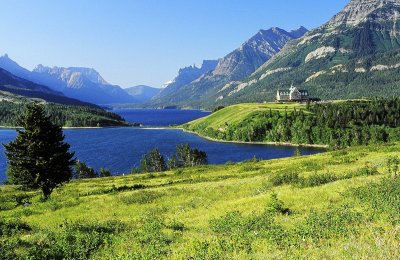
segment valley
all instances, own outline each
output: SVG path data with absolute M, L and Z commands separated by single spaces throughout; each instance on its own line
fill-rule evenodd
M 25 66 L 20 65 L 6 54 L 0 57 L 0 212 L 0 259 L 327 259 L 400 259 L 400 0 L 295 1 L 288 3 L 255 0 L 250 3 L 223 1 L 164 1 L 87 3 L 74 0 L 56 5 L 49 1 L 18 3 L 18 7 L 5 0 L 3 16 L 10 23 L 3 28 L 4 40 L 1 46 Z M 29 38 L 29 47 L 21 46 Z

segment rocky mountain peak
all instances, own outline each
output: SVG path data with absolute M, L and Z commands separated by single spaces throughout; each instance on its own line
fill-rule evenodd
M 355 26 L 368 20 L 370 14 L 371 14 L 378 9 L 387 6 L 392 5 L 400 7 L 400 0 L 351 0 L 347 6 L 340 12 L 331 19 L 327 24 L 329 26 L 333 26 L 346 25 Z M 384 17 L 387 19 L 392 20 L 393 17 Z M 374 17 L 375 19 L 380 17 Z
M 300 26 L 298 29 L 292 30 L 289 32 L 292 36 L 293 38 L 297 38 L 296 39 L 301 37 L 305 35 L 308 31 L 308 29 L 303 26 Z
M 101 76 L 97 71 L 92 68 L 72 67 L 67 68 L 61 67 L 47 67 L 40 64 L 39 63 L 33 71 L 37 73 L 45 73 L 56 77 L 60 80 L 64 81 L 70 86 L 78 82 L 82 82 L 83 78 L 97 84 L 108 84 Z

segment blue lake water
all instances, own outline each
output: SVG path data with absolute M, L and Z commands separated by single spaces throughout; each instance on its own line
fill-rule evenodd
M 178 125 L 186 123 L 199 118 L 204 117 L 210 114 L 210 112 L 203 111 L 199 110 L 189 110 L 167 109 L 162 110 L 150 109 L 115 109 L 111 111 L 120 115 L 125 118 L 126 121 L 136 123 L 140 123 L 146 126 L 161 126 Z
M 71 151 L 75 152 L 76 158 L 86 163 L 97 170 L 101 167 L 109 168 L 115 174 L 129 173 L 131 169 L 138 166 L 140 160 L 144 154 L 156 147 L 167 157 L 175 151 L 175 147 L 179 144 L 186 143 L 201 150 L 206 151 L 210 164 L 222 164 L 230 161 L 237 162 L 250 159 L 255 156 L 260 159 L 272 159 L 292 156 L 297 148 L 281 146 L 255 145 L 226 143 L 222 143 L 209 141 L 195 135 L 178 130 L 170 129 L 122 128 L 106 128 L 102 129 L 87 129 L 65 130 L 66 141 L 71 145 Z M 168 118 L 171 112 L 168 110 L 153 110 L 152 118 L 147 121 L 141 121 L 146 125 L 151 126 L 164 124 L 170 124 L 185 123 L 180 121 L 174 121 L 174 118 Z M 11 141 L 16 137 L 16 130 L 0 130 L 0 143 L 7 143 Z M 0 150 L 0 182 L 5 179 L 6 163 L 3 147 L 1 145 Z M 189 113 L 184 116 L 179 116 L 179 120 L 186 118 L 185 120 L 190 121 L 198 116 L 198 110 L 196 113 L 190 111 L 181 111 L 181 113 Z M 304 148 L 300 148 L 303 155 L 313 154 L 322 152 L 324 149 Z M 124 110 L 123 116 L 129 121 L 136 121 L 128 118 L 129 110 Z M 136 115 L 140 110 L 135 109 L 131 114 Z M 195 114 L 190 118 L 191 112 Z M 160 121 L 155 120 L 160 117 Z M 147 109 L 147 113 L 151 113 Z

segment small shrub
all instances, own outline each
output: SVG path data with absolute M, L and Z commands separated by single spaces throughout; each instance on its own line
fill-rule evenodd
M 396 156 L 391 156 L 387 158 L 387 167 L 389 175 L 394 175 L 392 176 L 397 177 L 399 170 L 400 158 Z
M 184 173 L 183 169 L 176 169 L 174 172 L 175 175 L 182 175 Z
M 102 223 L 69 223 L 67 222 L 60 226 L 61 231 L 56 233 L 48 233 L 43 238 L 33 241 L 31 246 L 29 248 L 26 258 L 31 259 L 87 259 L 103 245 L 111 242 L 111 237 L 124 229 L 124 225 L 118 221 L 110 221 Z
M 284 171 L 276 173 L 272 175 L 271 174 L 270 180 L 273 186 L 278 186 L 290 184 L 295 184 L 299 182 L 299 173 L 295 171 Z
M 163 196 L 162 195 L 162 194 L 158 192 L 148 191 L 140 191 L 128 195 L 124 195 L 120 197 L 120 200 L 124 203 L 129 205 L 130 204 L 146 204 L 154 202 L 157 199 Z
M 1 220 L 0 218 L 0 237 L 3 236 L 11 236 L 17 233 L 23 232 L 30 231 L 32 230 L 30 226 L 24 222 L 21 221 L 17 219 L 13 220 Z
M 321 212 L 311 211 L 311 212 L 303 223 L 299 224 L 294 231 L 295 237 L 307 238 L 317 242 L 322 239 L 328 239 L 342 237 L 348 237 L 356 232 L 356 228 L 357 224 L 361 222 L 363 218 L 362 214 L 346 206 L 336 208 L 326 211 L 328 212 Z
M 106 168 L 100 168 L 100 171 L 99 176 L 102 177 L 108 177 L 112 176 L 112 174 L 110 170 Z
M 378 171 L 376 166 L 366 166 L 361 168 L 360 168 L 355 171 L 351 172 L 348 173 L 343 176 L 342 179 L 348 179 L 356 177 L 365 176 L 370 176 L 379 174 L 379 171 Z
M 233 251 L 249 253 L 253 250 L 253 242 L 257 239 L 278 240 L 282 238 L 284 234 L 284 229 L 275 223 L 273 215 L 270 211 L 266 210 L 260 214 L 251 214 L 248 216 L 243 216 L 237 211 L 231 212 L 221 217 L 210 220 L 210 229 L 219 237 L 219 241 L 224 244 L 223 251 Z
M 323 185 L 329 183 L 337 181 L 338 179 L 335 175 L 329 172 L 323 173 L 316 173 L 316 172 L 305 178 L 299 178 L 299 180 L 297 184 L 297 186 L 303 188 L 310 187 L 314 187 Z
M 175 231 L 183 232 L 185 228 L 184 224 L 183 223 L 178 221 L 174 219 L 174 220 L 171 221 L 167 226 L 167 228 L 171 229 Z
M 387 177 L 383 179 L 378 183 L 373 183 L 368 185 L 353 189 L 349 193 L 349 197 L 355 198 L 371 207 L 374 216 L 379 217 L 382 213 L 384 216 L 388 216 L 389 220 L 394 224 L 400 224 L 400 179 L 395 177 L 395 179 Z
M 162 218 L 153 214 L 145 215 L 141 221 L 141 224 L 137 226 L 132 234 L 132 242 L 137 250 L 128 258 L 133 259 L 162 259 L 168 256 L 170 252 L 170 244 L 182 234 L 182 232 L 175 232 L 171 235 L 164 231 L 167 226 L 164 222 Z
M 262 168 L 253 162 L 250 163 L 248 162 L 244 163 L 240 168 L 240 172 L 248 172 L 257 171 L 261 169 Z
M 291 214 L 291 213 L 290 209 L 285 207 L 283 201 L 279 200 L 276 193 L 274 191 L 271 195 L 271 199 L 270 200 L 267 204 L 267 211 L 274 213 L 278 213 L 283 215 L 287 215 Z

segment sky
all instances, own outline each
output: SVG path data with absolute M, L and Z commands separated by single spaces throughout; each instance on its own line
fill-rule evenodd
M 22 66 L 30 70 L 39 64 L 49 66 L 94 68 L 110 83 L 125 87 L 129 87 L 142 84 L 157 87 L 174 78 L 180 68 L 195 64 L 200 65 L 203 59 L 219 59 L 238 47 L 261 29 L 267 29 L 271 27 L 278 27 L 288 30 L 295 29 L 302 25 L 309 29 L 315 28 L 326 22 L 347 4 L 349 0 L 280 0 L 276 1 L 266 0 L 55 0 L 0 0 L 0 54 L 7 54 Z

